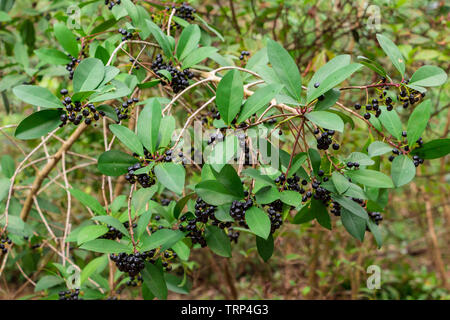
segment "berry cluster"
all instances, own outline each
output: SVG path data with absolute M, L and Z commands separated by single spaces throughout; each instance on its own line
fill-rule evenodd
M 271 231 L 272 235 L 278 228 L 280 228 L 283 223 L 282 214 L 281 216 L 283 205 L 283 204 L 280 200 L 276 200 L 269 205 L 267 212 L 268 212 L 271 223 Z
M 323 129 L 323 131 L 320 136 L 316 138 L 317 144 L 317 148 L 320 150 L 328 150 L 329 147 L 332 143 L 332 148 L 335 150 L 339 150 L 340 146 L 338 143 L 333 143 L 333 138 L 331 137 L 335 134 L 334 130 Z M 320 134 L 320 130 L 317 128 L 312 132 L 316 135 Z
M 219 142 L 223 141 L 224 137 L 225 136 L 221 133 L 223 132 L 219 132 L 211 134 L 207 142 L 208 146 L 209 145 L 215 142 L 215 141 Z
M 409 105 L 413 105 L 418 102 L 423 98 L 425 97 L 425 93 L 421 93 L 418 91 L 407 87 L 403 87 L 397 97 L 397 99 L 401 102 L 404 109 L 408 108 Z M 406 84 L 409 83 L 409 80 L 402 81 Z
M 59 293 L 59 300 L 81 300 L 83 299 L 79 297 L 80 289 L 76 288 L 78 289 L 73 290 L 61 291 Z
M 128 118 L 128 115 L 130 111 L 129 108 L 132 104 L 139 102 L 139 99 L 137 98 L 131 98 L 126 101 L 124 101 L 120 107 L 115 107 L 115 112 L 118 118 L 117 124 L 118 123 L 122 120 L 124 120 Z
M 114 261 L 118 269 L 123 272 L 128 273 L 129 276 L 133 278 L 139 274 L 141 270 L 145 269 L 145 260 L 148 258 L 152 258 L 154 254 L 154 251 L 147 251 L 149 252 L 141 253 L 137 252 L 133 254 L 128 254 L 123 252 L 118 254 L 119 255 L 113 254 L 110 255 L 111 260 Z
M 6 237 L 2 237 L 2 239 L 0 241 L 0 254 L 6 254 L 8 252 L 8 248 L 12 245 L 12 241 L 9 237 L 5 236 Z
M 358 169 L 360 166 L 361 165 L 357 162 L 352 162 L 350 161 L 346 163 L 347 168 L 352 169 L 350 168 Z
M 248 51 L 244 51 L 246 50 L 242 51 L 240 56 L 239 59 L 242 60 L 243 60 L 245 56 L 250 56 L 250 52 Z
M 155 184 L 156 181 L 154 177 L 154 173 L 153 170 L 149 171 L 148 173 L 136 174 L 134 172 L 142 168 L 142 165 L 139 163 L 137 163 L 132 166 L 128 167 L 128 172 L 125 176 L 125 179 L 131 184 L 133 184 L 137 182 L 144 188 L 148 188 Z
M 183 19 L 187 21 L 191 20 L 191 21 L 195 20 L 195 18 L 193 14 L 196 12 L 196 9 L 191 6 L 187 3 L 183 3 L 181 6 L 176 8 L 175 12 L 175 16 L 176 16 Z M 169 10 L 171 9 L 167 7 L 166 9 Z M 172 8 L 175 8 L 175 6 L 172 6 Z
M 245 215 L 246 211 L 250 209 L 253 205 L 253 200 L 251 199 L 247 199 L 249 200 L 243 201 L 241 202 L 236 200 L 232 202 L 232 204 L 230 208 L 230 215 L 239 225 L 243 227 L 247 227 L 247 225 L 245 221 Z
M 69 79 L 72 80 L 74 75 L 74 70 L 77 65 L 81 62 L 80 59 L 78 59 L 69 54 L 68 53 L 68 57 L 72 60 L 66 66 L 66 70 L 69 71 Z
M 109 10 L 112 10 L 115 5 L 119 5 L 121 4 L 121 0 L 115 0 L 117 1 L 110 0 L 106 0 L 104 1 L 105 5 L 107 5 Z
M 195 218 L 191 219 L 187 221 L 187 225 L 180 224 L 179 229 L 181 231 L 187 231 L 189 232 L 187 236 L 191 239 L 193 244 L 198 243 L 203 247 L 206 247 L 206 240 L 204 237 L 204 230 L 202 226 L 198 226 L 197 222 L 204 224 L 206 224 L 209 219 L 217 220 L 214 215 L 216 207 L 208 204 L 200 198 L 197 198 L 195 206 Z M 181 223 L 182 222 L 186 221 L 186 215 L 183 215 L 180 219 Z
M 118 32 L 123 35 L 122 36 L 121 40 L 124 41 L 132 39 L 133 35 L 133 33 L 122 28 L 120 28 L 119 27 Z
M 340 216 L 341 214 L 341 208 L 340 204 L 334 201 L 331 203 L 332 207 L 330 211 L 330 212 L 336 216 Z
M 190 85 L 188 80 L 193 78 L 194 74 L 188 69 L 184 69 L 183 71 L 178 70 L 177 68 L 173 66 L 171 61 L 167 64 L 163 62 L 162 54 L 157 54 L 155 59 L 152 63 L 151 67 L 154 72 L 157 73 L 161 70 L 165 70 L 170 73 L 172 79 L 170 84 L 175 94 L 183 90 Z
M 378 225 L 380 221 L 384 220 L 383 219 L 382 215 L 378 212 L 368 212 L 369 217 Z
M 108 232 L 100 237 L 100 239 L 109 239 L 111 240 L 120 239 L 124 236 L 123 235 L 120 231 L 113 227 L 108 225 Z
M 60 126 L 61 127 L 67 124 L 67 122 L 71 122 L 76 125 L 80 124 L 83 119 L 84 119 L 85 124 L 89 125 L 94 121 L 100 120 L 100 116 L 105 116 L 104 110 L 97 111 L 95 106 L 91 103 L 87 104 L 83 106 L 80 101 L 72 101 L 71 97 L 67 95 L 69 90 L 61 88 L 60 93 L 63 97 L 62 103 L 65 107 L 66 112 L 60 116 L 61 123 Z

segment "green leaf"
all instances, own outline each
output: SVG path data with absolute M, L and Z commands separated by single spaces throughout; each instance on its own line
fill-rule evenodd
M 302 207 L 295 216 L 292 222 L 294 224 L 302 224 L 310 221 L 314 219 L 315 217 L 315 215 L 311 208 L 305 205 L 305 206 Z
M 353 214 L 365 220 L 369 219 L 368 215 L 364 208 L 362 208 L 359 204 L 345 196 L 333 194 L 332 199 L 341 205 L 341 207 L 349 211 Z
M 332 175 L 331 179 L 338 193 L 341 194 L 345 193 L 350 187 L 350 183 L 347 178 L 346 179 L 343 175 L 336 171 L 335 170 L 332 174 Z
M 152 215 L 152 211 L 150 210 L 146 211 L 139 217 L 138 226 L 137 224 L 136 234 L 138 239 L 141 239 L 141 237 L 144 233 L 146 230 L 146 229 L 150 222 Z
M 356 170 L 346 171 L 345 175 L 352 179 L 353 182 L 359 183 L 368 187 L 383 188 L 393 188 L 394 186 L 391 178 L 384 174 L 378 171 L 367 169 L 360 169 Z
M 374 164 L 375 163 L 369 156 L 364 153 L 358 152 L 352 152 L 346 160 L 348 162 L 356 162 L 363 166 L 369 166 Z
M 266 239 L 256 236 L 256 240 L 257 248 L 258 252 L 262 259 L 266 262 L 269 260 L 273 253 L 274 249 L 274 240 L 272 235 L 271 233 L 267 239 Z
M 332 229 L 330 217 L 326 208 L 320 201 L 313 199 L 311 201 L 311 209 L 313 212 L 316 219 L 319 223 L 319 224 L 325 228 L 330 230 Z
M 148 251 L 157 248 L 161 246 L 166 249 L 169 248 L 180 240 L 184 237 L 184 233 L 178 230 L 164 229 L 160 229 L 153 233 L 148 237 L 144 239 L 142 244 L 141 251 Z
M 174 208 L 173 215 L 177 220 L 180 215 L 182 211 L 188 202 L 195 194 L 196 193 L 192 192 L 183 197 L 184 198 L 179 199 L 175 207 Z
M 130 237 L 130 235 L 128 231 L 122 223 L 117 219 L 111 216 L 105 215 L 101 215 L 103 216 L 97 216 L 92 218 L 92 220 L 94 220 L 102 222 L 108 225 L 113 227 L 127 237 L 131 238 Z
M 366 222 L 369 229 L 373 235 L 377 244 L 378 248 L 381 248 L 382 244 L 382 237 L 378 227 L 375 222 L 374 222 L 370 219 L 369 218 Z
M 404 76 L 405 72 L 405 60 L 402 54 L 398 48 L 394 43 L 394 42 L 385 36 L 381 34 L 377 34 L 376 36 L 379 43 L 381 47 L 386 54 L 388 56 L 392 63 L 402 76 Z
M 256 90 L 254 94 L 249 97 L 244 104 L 242 109 L 237 120 L 238 124 L 246 120 L 255 113 L 256 113 L 263 108 L 280 92 L 283 87 L 281 84 L 273 83 L 260 88 Z
M 106 215 L 106 211 L 103 207 L 98 201 L 97 199 L 88 194 L 87 194 L 80 190 L 73 188 L 69 190 L 70 194 L 76 198 L 78 200 L 84 205 L 92 210 L 95 214 L 100 215 Z
M 108 262 L 107 255 L 103 255 L 92 260 L 84 267 L 81 273 L 80 282 L 80 284 L 82 284 L 92 275 L 99 272 L 104 269 Z
M 34 52 L 42 62 L 43 62 L 54 65 L 65 65 L 71 62 L 71 60 L 67 55 L 60 51 L 55 49 L 49 48 L 42 48 L 40 49 L 34 50 Z
M 168 299 L 167 298 L 168 291 L 166 282 L 164 278 L 164 273 L 161 267 L 150 263 L 146 263 L 146 267 L 141 272 L 145 286 L 149 288 L 149 289 L 153 294 L 155 296 L 162 300 Z
M 288 178 L 294 175 L 301 167 L 308 157 L 306 152 L 301 152 L 294 156 L 294 157 L 292 161 L 292 164 L 288 174 Z
M 292 98 L 293 98 L 297 101 L 300 101 L 301 87 L 301 76 L 297 66 L 295 62 L 291 56 L 280 44 L 273 40 L 268 39 L 267 46 L 267 52 L 269 61 L 275 73 L 281 82 L 286 88 Z
M 186 173 L 184 168 L 182 165 L 173 163 L 162 163 L 155 166 L 154 171 L 156 176 L 158 180 L 163 186 L 172 191 L 178 194 L 181 194 L 184 188 L 185 180 L 185 175 Z
M 133 206 L 136 213 L 140 212 L 150 200 L 156 192 L 158 190 L 158 186 L 157 185 L 153 185 L 153 186 L 149 188 L 145 188 L 137 190 L 133 195 L 132 200 L 132 206 Z M 136 173 L 138 171 L 135 171 L 135 175 Z
M 370 157 L 373 157 L 382 155 L 392 151 L 392 147 L 386 143 L 379 141 L 375 141 L 369 145 L 368 149 L 368 153 Z
M 265 186 L 258 190 L 255 195 L 256 201 L 259 204 L 267 204 L 279 199 L 280 199 L 280 193 L 277 188 L 276 188 L 272 186 Z
M 76 41 L 76 36 L 68 29 L 64 23 L 60 22 L 54 25 L 54 33 L 57 40 L 64 49 L 74 57 L 77 57 L 79 53 L 79 49 L 77 39 Z
M 127 168 L 132 165 L 136 164 L 138 161 L 133 157 L 123 152 L 115 150 L 111 150 L 101 154 L 98 160 L 98 168 L 101 173 L 108 176 L 117 176 L 128 173 Z
M 169 41 L 168 38 L 155 23 L 147 19 L 145 22 L 151 33 L 155 39 L 164 51 L 164 55 L 171 59 L 172 55 L 172 49 Z
M 262 182 L 266 184 L 271 185 L 274 187 L 276 187 L 276 185 L 274 181 L 270 177 L 266 175 L 262 175 L 257 169 L 252 168 L 248 168 L 242 171 L 243 174 L 253 178 L 254 179 L 258 181 Z
M 200 40 L 201 34 L 200 28 L 196 25 L 190 25 L 184 29 L 181 34 L 177 44 L 176 54 L 178 59 L 182 60 L 193 50 L 197 47 Z
M 62 108 L 64 107 L 60 100 L 47 89 L 42 87 L 30 85 L 20 85 L 13 88 L 13 92 L 16 96 L 16 97 L 25 102 L 32 105 L 37 106 L 44 108 Z
M 332 107 L 338 100 L 340 96 L 341 92 L 339 89 L 334 88 L 328 91 L 323 94 L 324 99 L 322 100 L 318 100 L 314 108 L 315 111 L 325 111 Z
M 439 86 L 443 84 L 447 81 L 447 76 L 446 72 L 442 69 L 438 67 L 429 65 L 425 65 L 418 69 L 412 76 L 410 80 L 409 85 L 428 87 Z
M 4 155 L 1 159 L 1 168 L 3 173 L 7 178 L 11 178 L 13 175 L 15 171 L 15 164 L 14 160 L 11 156 L 7 155 Z
M 161 119 L 160 126 L 160 133 L 159 137 L 158 148 L 163 148 L 167 147 L 171 143 L 172 137 L 175 131 L 176 123 L 176 119 L 172 116 L 166 116 Z
M 358 216 L 353 214 L 349 211 L 344 208 L 342 209 L 341 210 L 341 220 L 345 228 L 352 236 L 361 241 L 363 241 L 366 228 L 366 219 L 363 219 Z
M 315 111 L 308 113 L 305 115 L 307 119 L 319 126 L 326 129 L 335 130 L 341 132 L 343 132 L 344 127 L 344 123 L 341 118 L 337 115 L 333 113 L 325 111 Z
M 301 197 L 299 193 L 295 191 L 287 190 L 280 192 L 279 197 L 280 195 L 280 200 L 284 203 L 288 204 L 288 205 L 296 207 L 300 205 L 301 203 Z
M 327 75 L 325 79 L 321 82 L 316 82 L 320 84 L 316 89 L 314 86 L 314 82 L 312 89 L 308 90 L 307 97 L 307 101 L 308 103 L 312 101 L 332 89 L 339 84 L 348 78 L 355 72 L 359 70 L 363 66 L 357 63 L 353 63 L 342 67 Z
M 64 281 L 62 278 L 55 276 L 44 276 L 37 282 L 35 288 L 34 287 L 34 292 L 37 292 L 48 289 L 60 284 L 64 283 Z
M 400 119 L 396 111 L 395 110 L 387 111 L 386 107 L 382 106 L 380 106 L 380 110 L 382 110 L 382 111 L 378 119 L 379 119 L 382 124 L 390 134 L 391 134 L 396 138 L 400 140 L 402 139 L 402 124 Z
M 416 168 L 412 160 L 408 156 L 404 155 L 400 155 L 395 157 L 392 163 L 391 169 L 391 173 L 392 179 L 396 187 L 399 187 L 408 183 L 414 179 L 416 172 Z
M 238 113 L 241 107 L 244 95 L 242 78 L 237 70 L 233 69 L 226 74 L 221 80 L 218 85 L 216 95 L 216 101 L 217 107 L 225 123 L 229 124 L 234 118 Z
M 89 58 L 82 60 L 75 70 L 73 78 L 73 86 L 74 92 L 88 91 L 96 89 L 102 82 L 104 78 L 105 72 L 105 68 L 101 60 L 94 58 Z
M 237 197 L 242 198 L 244 197 L 244 192 L 242 182 L 233 166 L 226 164 L 219 173 L 217 177 L 217 181 L 218 181 L 226 188 Z
M 427 125 L 431 115 L 431 100 L 429 99 L 424 101 L 414 108 L 414 109 L 410 116 L 408 121 L 407 132 L 408 145 L 411 147 L 415 145 L 417 140 L 419 139 L 421 135 L 424 131 Z
M 223 167 L 227 163 L 232 159 L 233 159 L 236 154 L 238 150 L 238 138 L 234 135 L 229 135 L 223 141 L 219 141 L 216 145 L 210 147 L 212 149 L 207 158 L 207 163 L 211 165 L 215 171 L 220 171 Z
M 146 105 L 143 110 L 140 114 L 137 125 L 137 134 L 140 140 L 146 149 L 152 153 L 154 153 L 156 149 L 162 116 L 162 108 L 160 102 L 156 99 L 151 99 Z
M 188 261 L 189 259 L 190 253 L 191 251 L 188 245 L 187 245 L 181 240 L 172 246 L 172 248 L 177 254 L 180 259 L 184 261 Z
M 143 147 L 137 136 L 134 133 L 134 132 L 127 128 L 127 127 L 116 124 L 112 124 L 108 127 L 114 135 L 130 150 L 135 153 L 136 153 L 141 156 L 144 156 Z
M 320 170 L 321 160 L 320 154 L 316 149 L 312 148 L 309 148 L 308 151 L 308 155 L 310 159 L 313 170 L 313 172 L 317 175 L 319 168 Z
M 335 57 L 329 61 L 324 65 L 317 70 L 311 79 L 308 84 L 308 93 L 315 89 L 314 84 L 318 83 L 320 84 L 329 76 L 333 73 L 342 68 L 350 64 L 351 60 L 350 55 L 339 55 Z
M 103 225 L 92 225 L 84 227 L 78 234 L 77 237 L 77 244 L 80 245 L 86 242 L 96 239 L 101 236 L 108 232 L 108 227 L 107 227 Z
M 61 123 L 60 116 L 64 113 L 60 110 L 43 110 L 34 113 L 29 116 L 20 122 L 16 129 L 14 134 L 16 138 L 23 140 L 28 140 L 38 138 L 43 136 L 57 128 Z
M 209 57 L 219 49 L 212 47 L 201 47 L 194 50 L 188 55 L 185 58 L 182 63 L 183 70 L 191 67 L 199 63 Z
M 424 144 L 419 148 L 414 149 L 411 153 L 413 155 L 417 155 L 423 159 L 434 159 L 438 158 L 443 157 L 450 153 L 450 139 L 437 139 L 431 141 Z
M 360 60 L 360 62 L 359 63 L 367 67 L 377 73 L 381 76 L 384 77 L 388 77 L 388 76 L 385 70 L 379 63 L 368 58 L 363 56 L 359 56 L 356 58 Z
M 254 206 L 245 212 L 245 220 L 251 231 L 256 235 L 266 240 L 270 234 L 271 228 L 271 223 L 269 218 L 266 212 L 262 210 Z
M 195 190 L 198 195 L 206 202 L 209 204 L 219 206 L 225 204 L 230 203 L 235 200 L 241 199 L 235 195 L 232 191 L 228 189 L 222 184 L 218 181 L 214 180 L 207 180 L 203 181 L 196 185 Z
M 130 251 L 128 247 L 128 246 L 113 240 L 103 239 L 97 239 L 84 243 L 80 248 L 82 249 L 95 252 L 104 253 L 115 253 L 128 252 Z
M 223 230 L 216 226 L 210 225 L 206 227 L 205 239 L 206 238 L 207 245 L 212 251 L 218 255 L 225 257 L 231 257 L 231 245 L 230 241 L 228 237 Z

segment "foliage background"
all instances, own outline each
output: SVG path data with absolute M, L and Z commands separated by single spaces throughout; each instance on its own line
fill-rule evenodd
M 389 195 L 389 204 L 382 227 L 385 245 L 378 251 L 370 240 L 360 244 L 340 227 L 330 232 L 314 224 L 283 226 L 281 235 L 277 238 L 274 256 L 265 264 L 261 262 L 252 243 L 241 241 L 234 247 L 232 260 L 219 258 L 206 251 L 196 251 L 192 257 L 197 267 L 192 277 L 193 287 L 189 297 L 196 299 L 238 298 L 243 299 L 342 299 L 357 298 L 380 299 L 450 299 L 449 284 L 444 282 L 449 272 L 450 217 L 449 156 L 438 160 L 427 161 L 425 166 L 420 167 L 414 182 Z M 318 68 L 335 55 L 348 53 L 353 56 L 384 57 L 375 39 L 375 31 L 368 28 L 370 14 L 364 9 L 363 1 L 302 1 L 288 0 L 270 1 L 250 0 L 244 1 L 207 0 L 190 2 L 204 19 L 221 31 L 225 39 L 219 46 L 223 53 L 237 57 L 242 50 L 255 52 L 262 47 L 262 38 L 267 35 L 283 44 L 295 58 L 304 77 L 309 78 Z M 71 1 L 39 1 L 17 0 L 9 13 L 13 20 L 0 22 L 0 90 L 1 94 L 0 111 L 0 154 L 12 156 L 16 164 L 24 158 L 18 147 L 30 151 L 36 143 L 13 141 L 12 130 L 4 127 L 20 122 L 30 111 L 15 98 L 9 88 L 20 83 L 34 80 L 23 71 L 23 65 L 37 60 L 32 50 L 44 47 L 52 47 L 56 44 L 47 29 L 53 18 L 62 14 Z M 381 31 L 389 34 L 408 60 L 407 64 L 414 70 L 424 64 L 438 65 L 449 73 L 449 4 L 444 1 L 372 1 L 368 4 L 379 6 L 381 16 Z M 433 104 L 433 117 L 424 136 L 424 140 L 448 137 L 450 122 L 450 86 L 448 81 L 443 87 L 429 91 Z M 0 277 L 0 298 L 19 298 L 34 294 L 31 287 L 23 286 L 25 279 L 18 269 Z M 95 166 L 88 166 L 70 173 L 71 185 L 91 194 L 100 193 L 99 182 Z M 39 200 L 47 215 L 56 218 L 64 209 L 64 190 L 52 187 Z M 89 130 L 73 148 L 74 152 L 93 157 L 101 153 L 101 131 Z M 42 249 L 29 251 L 20 258 L 23 271 L 30 276 L 40 267 L 46 269 L 45 265 L 37 265 Z M 373 264 L 382 268 L 381 290 L 366 290 L 366 267 Z M 350 150 L 365 143 L 365 126 L 358 126 L 344 140 L 342 145 Z M 56 69 L 46 74 L 39 83 L 53 91 L 61 89 L 61 70 Z M 349 106 L 363 98 L 361 93 L 353 92 L 340 97 Z M 86 213 L 81 204 L 75 203 L 72 209 L 76 218 L 81 221 Z M 22 40 L 29 55 L 29 62 L 17 48 L 16 37 Z M 4 10 L 15 1 L 0 0 L 0 9 Z M 178 299 L 187 296 L 170 293 L 169 298 Z M 49 152 L 56 151 L 59 146 L 48 144 Z M 72 159 L 66 166 L 73 167 L 80 163 Z M 82 252 L 74 252 L 79 260 L 85 259 Z M 352 81 L 364 83 L 369 79 L 360 79 L 356 76 Z M 20 203 L 14 202 L 12 209 L 20 211 Z M 70 135 L 70 130 L 65 129 L 62 139 Z M 23 183 L 32 177 L 25 175 L 21 177 Z M 386 58 L 382 58 L 385 66 L 390 66 Z

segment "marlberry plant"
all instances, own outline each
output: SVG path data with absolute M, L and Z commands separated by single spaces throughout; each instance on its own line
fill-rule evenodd
M 389 216 L 383 216 L 389 194 L 413 180 L 419 167 L 450 153 L 450 139 L 425 140 L 422 135 L 430 120 L 433 102 L 427 95 L 429 87 L 440 87 L 447 79 L 446 72 L 437 66 L 425 65 L 415 70 L 407 69 L 404 56 L 387 34 L 377 34 L 378 44 L 397 71 L 391 74 L 375 59 L 345 54 L 335 56 L 315 71 L 302 77 L 298 66 L 290 54 L 279 42 L 266 37 L 256 53 L 240 47 L 232 57 L 221 54 L 221 34 L 211 26 L 187 3 L 164 8 L 150 3 L 114 0 L 84 3 L 88 10 L 101 10 L 102 16 L 77 29 L 71 29 L 61 16 L 55 16 L 47 30 L 55 37 L 54 47 L 36 49 L 38 62 L 24 71 L 34 76 L 31 82 L 13 86 L 14 95 L 34 110 L 15 127 L 14 139 L 29 140 L 34 147 L 1 183 L 0 198 L 2 202 L 0 258 L 0 274 L 9 271 L 28 248 L 44 260 L 49 272 L 37 279 L 34 290 L 44 298 L 66 300 L 119 298 L 124 289 L 141 293 L 145 299 L 166 299 L 169 291 L 187 294 L 191 285 L 190 277 L 196 265 L 191 261 L 194 251 L 209 250 L 221 257 L 232 258 L 233 247 L 241 241 L 252 243 L 263 261 L 268 261 L 277 249 L 277 240 L 285 225 L 315 223 L 326 229 L 344 228 L 358 241 L 372 241 L 382 247 L 382 221 L 389 224 Z M 38 195 L 52 183 L 62 188 L 64 220 L 52 221 L 57 215 L 44 215 L 42 211 L 55 209 Z M 79 168 L 95 163 L 98 187 L 73 188 L 70 180 Z M 357 147 L 343 144 L 344 137 L 352 133 L 356 122 L 366 127 L 365 144 Z M 49 64 L 59 82 L 47 88 L 38 82 Z M 76 156 L 89 162 L 67 165 L 68 156 Z M 351 94 L 356 103 L 347 106 L 341 100 L 343 94 Z M 78 154 L 78 143 L 89 144 L 89 154 Z M 55 139 L 60 143 L 57 150 L 47 148 L 48 141 Z M 79 202 L 85 207 L 85 213 L 73 212 L 74 204 Z M 37 169 L 34 177 L 23 176 L 26 167 Z M 352 86 L 356 72 L 366 81 Z M 43 159 L 32 160 L 33 155 L 43 153 Z M 378 59 L 389 65 L 383 55 Z

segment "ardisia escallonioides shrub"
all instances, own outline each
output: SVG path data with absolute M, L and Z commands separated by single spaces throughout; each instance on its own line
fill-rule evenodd
M 389 75 L 379 62 L 360 56 L 338 55 L 317 70 L 309 80 L 302 78 L 298 67 L 288 52 L 277 42 L 268 38 L 263 41 L 267 46 L 256 52 L 241 51 L 233 58 L 220 54 L 220 40 L 212 46 L 209 33 L 222 37 L 187 5 L 152 12 L 127 0 L 106 2 L 113 22 L 98 27 L 69 30 L 62 21 L 53 25 L 53 33 L 60 48 L 40 49 L 38 56 L 43 63 L 66 65 L 68 85 L 55 94 L 43 87 L 25 84 L 12 89 L 17 98 L 39 109 L 19 123 L 15 133 L 16 138 L 26 140 L 42 138 L 34 152 L 61 130 L 74 130 L 34 179 L 32 187 L 21 193 L 23 204 L 20 217 L 9 214 L 15 178 L 24 162 L 19 165 L 11 179 L 2 221 L 1 258 L 7 260 L 10 248 L 44 235 L 34 233 L 27 220 L 43 181 L 86 130 L 103 130 L 105 153 L 90 156 L 98 158 L 98 173 L 102 183 L 101 200 L 66 184 L 69 200 L 72 196 L 88 208 L 93 218 L 78 225 L 71 221 L 69 209 L 63 234 L 45 239 L 65 262 L 54 263 L 59 275 L 45 276 L 38 287 L 61 299 L 114 298 L 118 287 L 125 284 L 139 287 L 145 299 L 166 298 L 168 289 L 186 294 L 192 265 L 189 259 L 191 251 L 206 247 L 222 257 L 231 257 L 232 248 L 243 236 L 253 238 L 259 254 L 265 262 L 273 255 L 275 238 L 284 224 L 301 224 L 316 220 L 323 228 L 332 229 L 332 220 L 340 219 L 344 228 L 356 239 L 363 241 L 367 233 L 380 247 L 383 243 L 379 227 L 390 191 L 413 180 L 417 166 L 450 153 L 450 139 L 424 141 L 421 136 L 431 116 L 431 100 L 426 97 L 426 88 L 440 86 L 447 81 L 447 74 L 439 67 L 424 65 L 407 76 L 404 58 L 394 43 L 386 35 L 378 34 L 376 38 L 398 73 Z M 352 131 L 356 120 L 367 125 L 367 143 L 351 153 L 341 145 L 342 137 Z M 74 265 L 70 258 L 71 248 L 101 254 L 81 268 Z M 377 80 L 372 83 L 342 87 L 344 81 L 351 82 L 355 71 Z M 340 102 L 340 94 L 346 91 L 359 96 L 359 102 L 351 107 Z M 72 275 L 70 267 L 81 275 L 68 291 L 62 283 Z M 108 286 L 108 272 L 113 272 L 114 287 Z M 408 123 L 402 123 L 398 113 L 408 114 Z M 104 272 L 109 261 L 117 267 Z

